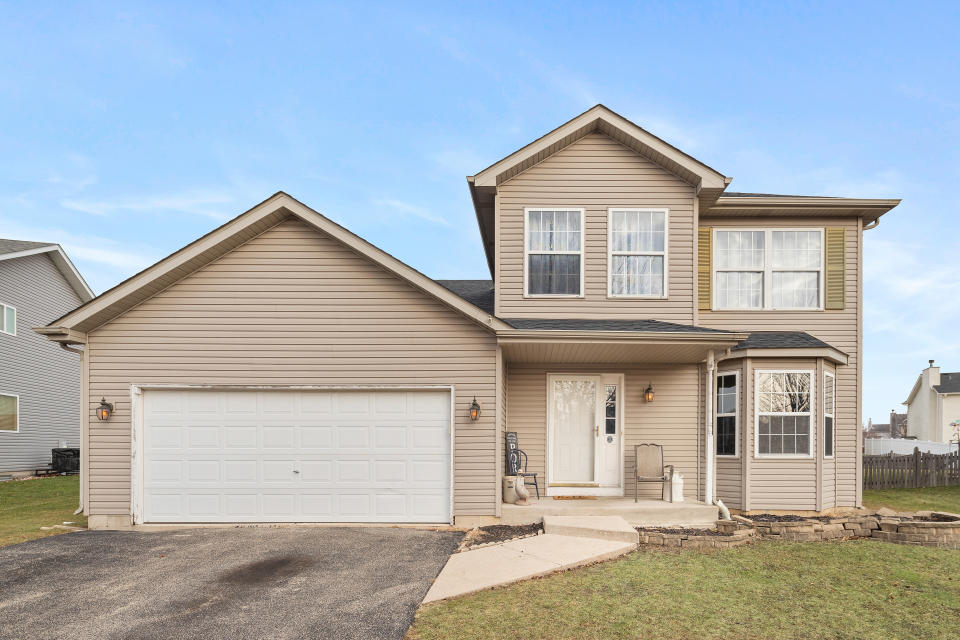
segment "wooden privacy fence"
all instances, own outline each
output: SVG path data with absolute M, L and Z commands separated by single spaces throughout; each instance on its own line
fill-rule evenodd
M 920 452 L 918 448 L 914 448 L 913 454 L 901 455 L 890 454 L 863 456 L 863 489 L 912 488 L 919 488 L 945 486 L 960 486 L 960 451 L 946 454 L 933 454 Z

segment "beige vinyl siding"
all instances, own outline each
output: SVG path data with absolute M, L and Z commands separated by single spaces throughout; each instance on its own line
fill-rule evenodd
M 693 320 L 694 247 L 694 190 L 690 185 L 635 152 L 602 134 L 592 133 L 498 186 L 497 283 L 496 315 L 505 318 L 541 317 L 583 318 L 649 318 L 690 324 Z M 668 273 L 668 299 L 607 298 L 607 225 L 608 207 L 632 207 L 669 208 Z M 540 206 L 585 207 L 584 278 L 584 298 L 524 298 L 524 208 Z
M 703 227 L 774 228 L 781 227 L 804 228 L 841 227 L 845 229 L 845 309 L 837 311 L 699 311 L 699 323 L 710 328 L 750 331 L 805 331 L 849 355 L 848 364 L 836 367 L 837 432 L 835 505 L 824 500 L 823 509 L 835 506 L 855 506 L 858 498 L 858 483 L 857 468 L 860 452 L 858 440 L 860 422 L 858 369 L 860 358 L 859 335 L 861 329 L 858 308 L 861 292 L 859 288 L 859 248 L 861 240 L 857 220 L 829 218 L 716 218 L 702 217 L 700 223 Z M 760 485 L 774 491 L 781 485 L 788 489 L 792 481 L 778 479 L 775 474 L 767 476 L 754 471 L 751 489 L 755 492 Z M 791 470 L 785 477 L 796 474 L 795 465 L 785 464 L 784 471 Z M 812 492 L 808 501 L 815 500 Z
M 625 450 L 624 471 L 625 496 L 633 496 L 634 445 L 646 442 L 663 444 L 665 464 L 672 464 L 685 476 L 684 495 L 692 501 L 697 497 L 697 441 L 699 431 L 697 389 L 698 365 L 655 365 L 625 369 L 607 365 L 599 365 L 568 367 L 549 365 L 511 365 L 507 372 L 507 430 L 518 432 L 519 447 L 529 455 L 529 471 L 538 473 L 541 480 L 541 491 L 546 486 L 547 400 L 547 375 L 551 373 L 592 374 L 625 374 L 623 421 Z M 640 488 L 640 497 L 655 498 L 660 497 L 660 486 L 651 484 Z M 655 401 L 647 404 L 643 399 L 643 391 L 652 380 L 655 387 Z
M 455 386 L 454 515 L 493 515 L 496 507 L 496 463 L 494 456 L 498 410 L 496 394 L 496 346 L 493 334 L 299 220 L 290 217 L 89 334 L 90 515 L 118 515 L 130 512 L 130 384 L 172 383 L 308 385 L 421 384 L 451 384 Z M 102 395 L 115 404 L 115 415 L 107 422 L 97 422 L 92 413 Z M 470 422 L 467 409 L 475 396 L 484 409 L 479 422 Z

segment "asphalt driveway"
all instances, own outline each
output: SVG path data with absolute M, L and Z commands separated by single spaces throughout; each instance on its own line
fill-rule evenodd
M 402 638 L 413 619 L 414 612 L 461 537 L 461 533 L 392 528 L 240 527 L 150 532 L 78 532 L 0 548 L 0 638 L 47 639 L 67 637 L 75 639 L 297 638 Z

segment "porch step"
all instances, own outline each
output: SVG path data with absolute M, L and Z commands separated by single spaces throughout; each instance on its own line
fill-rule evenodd
M 658 500 L 643 500 L 636 502 L 631 498 L 602 498 L 594 500 L 554 500 L 549 497 L 532 501 L 526 506 L 502 504 L 501 524 L 517 525 L 539 523 L 547 516 L 619 516 L 632 526 L 659 527 L 672 526 L 695 527 L 714 527 L 718 518 L 718 510 L 716 506 L 690 500 L 680 503 L 671 503 Z
M 639 533 L 620 516 L 567 516 L 545 515 L 543 519 L 544 533 L 575 537 L 601 539 L 637 544 L 639 540 Z

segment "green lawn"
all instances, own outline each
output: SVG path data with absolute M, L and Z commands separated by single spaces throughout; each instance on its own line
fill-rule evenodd
M 945 511 L 952 513 L 960 513 L 960 486 L 944 487 L 911 489 L 863 490 L 863 503 L 865 507 L 874 509 L 882 507 L 886 507 L 899 511 L 918 511 L 922 510 Z
M 0 483 L 0 547 L 60 533 L 66 533 L 64 529 L 41 530 L 40 527 L 61 524 L 66 521 L 72 521 L 78 526 L 86 526 L 86 518 L 82 515 L 72 515 L 78 506 L 79 486 L 78 476 L 56 476 L 53 477 Z
M 825 639 L 960 638 L 960 552 L 861 540 L 829 543 L 797 543 L 765 541 L 742 547 L 711 552 L 642 550 L 617 561 L 422 607 L 408 637 L 412 640 L 484 638 L 565 639 Z

